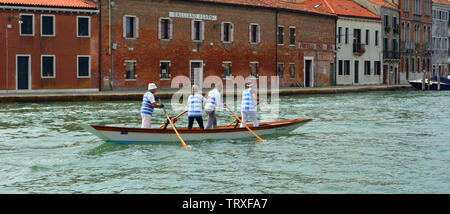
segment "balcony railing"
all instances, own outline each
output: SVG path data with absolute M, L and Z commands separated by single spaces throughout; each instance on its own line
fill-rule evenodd
M 363 44 L 353 44 L 353 52 L 354 54 L 358 54 L 361 55 L 361 54 L 365 53 L 366 49 L 365 50 L 365 45 Z
M 402 52 L 406 52 L 412 50 L 413 48 L 413 43 L 408 41 L 401 41 L 401 50 Z
M 400 59 L 400 55 L 399 51 L 383 51 L 383 58 L 386 59 Z

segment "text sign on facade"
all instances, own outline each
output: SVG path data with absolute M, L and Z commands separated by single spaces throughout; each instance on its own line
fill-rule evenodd
M 217 20 L 217 16 L 216 15 L 198 14 L 187 13 L 177 12 L 169 12 L 169 17 L 174 18 L 181 18 L 194 19 L 205 20 L 209 20 L 216 21 Z

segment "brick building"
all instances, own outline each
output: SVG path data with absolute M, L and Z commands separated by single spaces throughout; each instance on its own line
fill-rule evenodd
M 190 77 L 191 83 L 199 83 L 208 76 L 220 76 L 223 80 L 238 76 L 258 78 L 260 76 L 280 76 L 281 86 L 312 86 L 329 85 L 334 65 L 334 56 L 333 52 L 335 37 L 334 31 L 335 27 L 335 16 L 302 4 L 271 0 L 247 1 L 225 0 L 196 0 L 186 1 L 164 0 L 158 1 L 118 0 L 113 1 L 101 0 L 101 45 L 102 79 L 103 89 L 115 89 L 144 88 L 151 81 L 162 87 L 170 87 L 173 79 L 178 76 Z
M 28 1 L 24 0 L 0 0 L 0 78 L 0 92 L 37 91 L 97 91 L 99 83 L 98 62 L 99 51 L 98 38 L 98 17 L 99 11 L 97 6 L 78 0 L 55 1 L 45 0 Z

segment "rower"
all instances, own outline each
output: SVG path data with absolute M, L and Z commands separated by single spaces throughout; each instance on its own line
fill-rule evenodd
M 202 115 L 202 102 L 206 102 L 207 100 L 202 95 L 198 93 L 198 86 L 193 84 L 192 89 L 192 94 L 189 96 L 188 101 L 188 129 L 192 129 L 194 120 L 196 120 L 198 124 L 201 129 L 204 129 Z
M 142 123 L 141 128 L 151 128 L 151 121 L 153 112 L 155 107 L 158 108 L 164 108 L 164 104 L 159 105 L 156 103 L 154 93 L 156 93 L 157 89 L 157 88 L 156 84 L 152 83 L 151 82 L 148 86 L 148 91 L 144 94 L 142 103 L 141 107 L 141 111 Z
M 214 88 L 209 92 L 207 96 L 208 100 L 206 105 L 205 106 L 205 112 L 206 112 L 208 116 L 206 129 L 217 129 L 217 121 L 215 113 L 216 111 L 216 107 L 223 106 L 222 101 L 222 97 L 221 93 L 223 86 L 220 84 L 216 84 Z
M 258 127 L 258 122 L 254 103 L 255 99 L 257 101 L 261 100 L 257 97 L 256 91 L 253 88 L 253 83 L 250 82 L 245 84 L 245 89 L 242 94 L 242 102 L 241 107 L 242 123 L 246 123 L 247 118 L 249 117 L 252 119 L 254 127 Z M 241 122 L 240 128 L 241 128 L 245 127 L 244 126 Z

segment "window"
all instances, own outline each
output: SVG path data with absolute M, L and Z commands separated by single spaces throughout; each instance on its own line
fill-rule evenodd
M 161 71 L 160 76 L 161 79 L 169 79 L 171 78 L 170 73 L 170 65 L 171 67 L 170 61 L 160 61 L 160 67 Z
M 369 45 L 369 39 L 370 35 L 369 37 L 370 33 L 369 29 L 366 29 L 366 36 L 365 34 L 366 38 L 366 45 Z
M 296 28 L 295 27 L 291 27 L 289 28 L 290 32 L 289 34 L 290 42 L 290 46 L 295 46 L 296 35 L 295 30 L 296 32 Z
M 289 64 L 289 75 L 291 79 L 295 79 L 296 74 L 295 73 L 295 69 L 296 65 L 294 63 L 290 63 L 292 64 Z
M 126 60 L 124 64 L 125 66 L 125 79 L 128 80 L 136 80 L 136 76 L 137 76 L 135 72 L 136 65 L 136 61 L 134 60 Z
M 55 56 L 53 55 L 41 55 L 41 78 L 55 78 Z
M 29 14 L 24 14 L 20 15 L 20 22 L 21 20 L 20 27 L 20 35 L 25 36 L 34 36 L 34 16 L 33 14 L 27 15 Z
M 425 0 L 424 7 L 425 14 L 426 16 L 430 16 L 431 2 L 430 0 Z
M 413 70 L 411 70 L 414 74 L 415 70 L 415 60 L 413 57 L 411 60 L 411 69 Z
M 77 77 L 80 78 L 90 78 L 90 68 L 91 70 L 90 63 L 90 56 L 77 56 Z
M 277 37 L 277 44 L 279 45 L 283 45 L 284 43 L 283 39 L 284 35 L 284 27 L 282 26 L 278 26 Z
M 342 31 L 342 27 L 338 27 L 338 44 L 341 44 Z
M 385 28 L 389 27 L 389 16 L 388 15 L 384 15 L 384 26 Z
M 204 22 L 200 20 L 193 20 L 192 23 L 191 31 L 192 35 L 192 40 L 197 42 L 205 40 L 204 39 Z
M 417 72 L 421 72 L 421 69 L 420 64 L 421 66 L 420 62 L 420 58 L 417 58 Z
M 338 62 L 338 75 L 343 75 L 343 62 L 344 61 L 340 60 Z
M 379 32 L 377 29 L 375 32 L 375 46 L 378 46 L 379 44 Z
M 344 71 L 345 71 L 344 75 L 350 75 L 350 60 L 345 60 L 344 63 Z
M 133 39 L 138 38 L 138 31 L 139 21 L 137 17 L 135 16 L 125 15 L 123 18 L 123 37 L 129 39 Z
M 250 62 L 250 75 L 256 78 L 258 77 L 258 71 L 259 63 L 257 62 Z
M 90 37 L 90 17 L 82 17 L 78 16 L 77 19 L 77 36 L 80 37 Z
M 405 41 L 403 40 L 405 40 L 405 36 L 406 32 L 405 24 L 406 23 L 402 22 L 401 27 L 402 36 L 401 40 Z
M 403 9 L 405 12 L 409 12 L 409 8 L 410 6 L 409 1 L 411 0 L 403 0 Z
M 222 42 L 233 42 L 234 38 L 234 28 L 232 23 L 228 22 L 223 22 L 222 25 Z
M 348 40 L 349 36 L 348 34 L 349 32 L 349 28 L 345 28 L 345 44 L 348 44 Z
M 161 40 L 168 40 L 172 39 L 173 33 L 173 22 L 171 19 L 167 18 L 160 18 L 158 27 L 159 29 L 158 38 Z
M 279 76 L 281 78 L 285 77 L 284 76 L 284 64 L 282 63 L 278 63 L 277 70 L 277 76 Z
M 249 39 L 250 43 L 254 43 L 253 44 L 261 42 L 260 41 L 260 26 L 257 24 L 250 24 L 249 27 Z
M 223 75 L 223 79 L 227 79 L 231 77 L 231 67 L 232 63 L 230 62 L 223 62 L 222 65 Z
M 374 70 L 374 75 L 381 75 L 381 61 L 375 61 L 374 63 L 374 67 L 375 71 Z
M 55 36 L 55 29 L 54 31 L 55 23 L 55 16 L 53 15 L 41 15 L 41 36 Z
M 366 75 L 370 75 L 371 71 L 371 65 L 370 61 L 365 61 L 364 64 L 365 64 L 364 67 L 364 74 Z
M 384 38 L 384 43 L 383 50 L 385 51 L 389 51 L 389 40 L 386 36 L 386 38 Z

